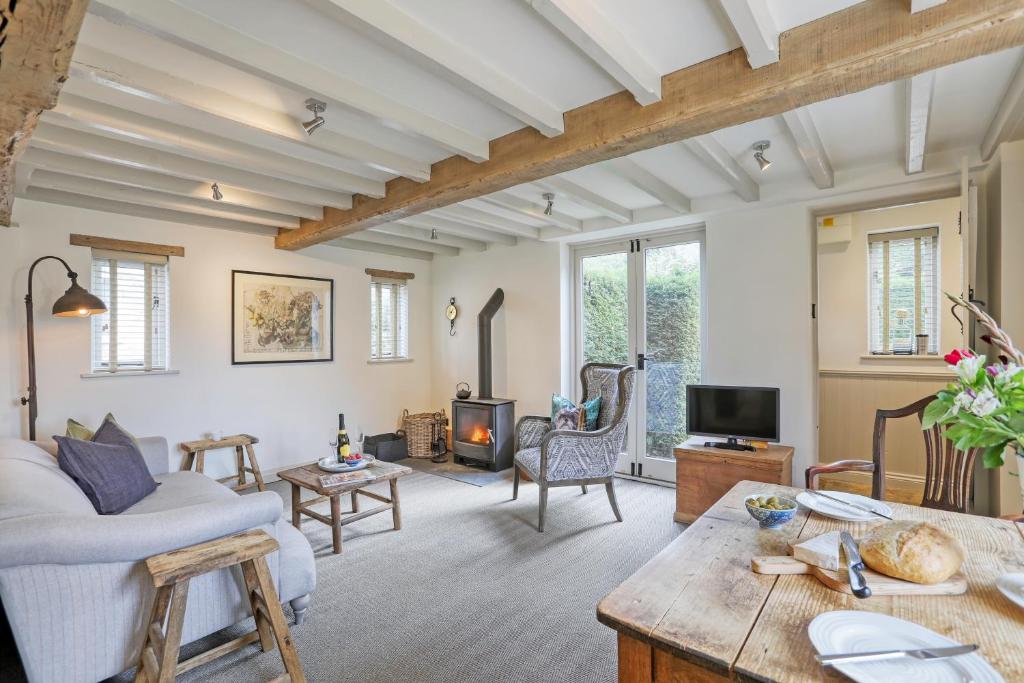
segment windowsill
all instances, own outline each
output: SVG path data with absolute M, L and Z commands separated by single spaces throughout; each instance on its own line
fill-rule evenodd
M 95 372 L 83 373 L 79 376 L 84 379 L 107 378 L 131 376 L 132 377 L 158 375 L 178 375 L 180 371 L 171 369 L 166 369 L 162 370 L 125 370 L 114 372 Z
M 371 365 L 382 364 L 405 363 L 409 363 L 413 362 L 413 358 L 390 358 L 388 359 L 368 359 L 367 364 Z
M 945 362 L 943 356 L 935 354 L 922 355 L 914 354 L 890 354 L 886 355 L 872 354 L 864 354 L 859 357 L 863 360 L 902 361 L 938 361 Z

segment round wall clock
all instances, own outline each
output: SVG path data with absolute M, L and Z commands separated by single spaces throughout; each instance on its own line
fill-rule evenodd
M 456 307 L 455 298 L 451 297 L 445 312 L 445 314 L 450 323 L 450 336 L 455 336 L 455 323 L 458 313 L 458 308 Z

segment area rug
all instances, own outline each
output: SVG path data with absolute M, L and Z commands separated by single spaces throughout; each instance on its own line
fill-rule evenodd
M 511 487 L 514 469 L 510 468 L 496 472 L 478 467 L 474 467 L 455 463 L 453 455 L 449 452 L 448 461 L 441 463 L 434 463 L 428 458 L 404 458 L 400 463 L 418 471 L 452 479 L 475 486 L 485 486 L 506 480 Z

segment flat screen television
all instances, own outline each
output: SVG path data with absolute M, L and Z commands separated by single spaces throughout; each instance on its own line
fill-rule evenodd
M 770 387 L 717 386 L 705 385 L 687 385 L 686 392 L 687 432 L 691 435 L 709 436 L 725 438 L 726 442 L 706 442 L 707 446 L 747 450 L 749 447 L 739 445 L 737 439 L 774 442 L 779 441 L 780 422 L 779 389 Z

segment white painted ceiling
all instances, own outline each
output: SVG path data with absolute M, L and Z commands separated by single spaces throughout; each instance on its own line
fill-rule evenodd
M 524 121 L 448 72 L 338 7 L 342 0 L 93 0 L 58 108 L 47 114 L 20 167 L 19 196 L 271 234 L 274 215 L 287 227 L 329 205 L 343 206 L 356 186 L 382 192 L 384 182 L 400 174 L 425 180 L 431 164 L 468 148 L 487 150 L 485 142 L 524 127 Z M 609 216 L 625 211 L 617 224 L 644 224 L 643 216 L 669 214 L 666 197 L 745 205 L 722 171 L 681 142 L 631 155 L 646 182 L 630 182 L 620 166 L 607 162 L 561 174 L 583 192 L 556 189 L 554 218 L 542 216 L 544 183 L 529 184 L 393 226 L 355 235 L 337 245 L 422 257 L 519 239 L 571 239 L 608 225 Z M 440 43 L 527 96 L 539 108 L 561 113 L 623 90 L 623 85 L 565 36 L 536 7 L 550 0 L 376 0 Z M 743 46 L 719 0 L 590 0 L 558 0 L 605 26 L 662 76 Z M 837 183 L 857 169 L 905 165 L 907 83 L 897 82 L 809 106 L 802 112 L 821 137 L 822 154 L 836 171 Z M 943 67 L 936 75 L 924 157 L 962 154 L 977 160 L 981 143 L 1023 59 L 1020 48 Z M 811 177 L 788 124 L 781 115 L 718 131 L 705 142 L 722 147 L 754 186 L 808 185 Z M 767 0 L 776 30 L 784 31 L 855 4 L 855 0 Z M 326 125 L 309 138 L 297 124 L 310 116 L 303 103 L 308 96 L 327 101 Z M 283 180 L 330 194 L 321 204 L 267 185 Z M 752 156 L 751 143 L 768 139 L 771 167 L 762 174 Z M 226 200 L 215 203 L 207 192 L 212 181 L 222 186 Z M 614 206 L 596 210 L 594 196 Z M 123 168 L 149 171 L 132 178 Z M 440 239 L 427 241 L 434 225 Z M 225 168 L 245 173 L 227 178 Z

